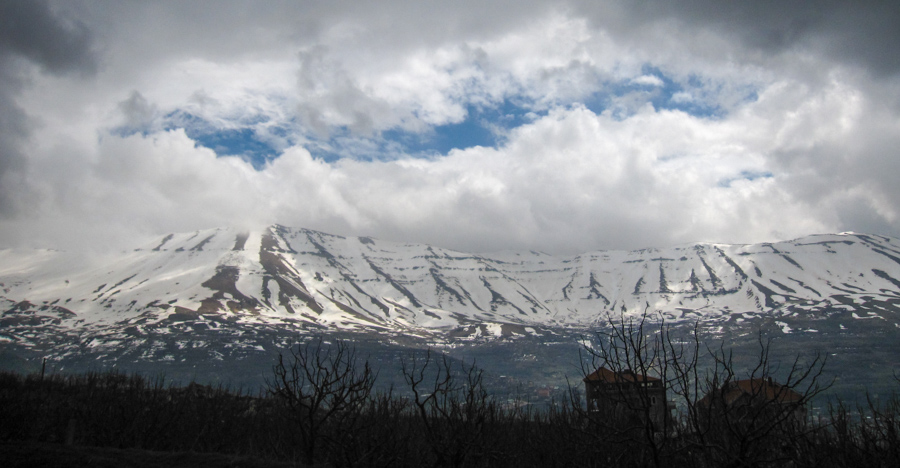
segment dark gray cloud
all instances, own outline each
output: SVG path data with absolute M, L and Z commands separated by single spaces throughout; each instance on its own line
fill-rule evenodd
M 15 3 L 0 1 L 0 217 L 15 206 L 41 211 L 37 216 L 0 219 L 0 239 L 11 245 L 11 234 L 36 245 L 55 236 L 116 239 L 229 224 L 277 222 L 349 235 L 365 235 L 475 250 L 513 248 L 566 251 L 647 246 L 696 241 L 751 242 L 838 229 L 900 234 L 900 192 L 895 185 L 900 139 L 899 5 L 883 2 L 557 1 L 275 1 L 83 1 Z M 496 145 L 460 144 L 438 152 L 404 154 L 403 142 L 468 131 L 477 124 L 497 131 Z M 207 148 L 229 148 L 201 140 L 200 134 L 232 142 L 252 130 L 252 138 L 275 142 L 278 154 L 255 167 Z
M 0 4 L 0 53 L 7 55 L 21 56 L 40 66 L 51 73 L 69 73 L 73 72 L 90 73 L 96 71 L 96 61 L 91 48 L 92 42 L 90 33 L 84 25 L 67 21 L 56 16 L 45 1 L 2 0 Z
M 138 91 L 133 91 L 129 97 L 118 104 L 118 109 L 122 114 L 124 118 L 124 125 L 130 131 L 149 131 L 158 113 L 157 108 L 153 105 Z
M 12 195 L 18 191 L 13 186 L 18 185 L 16 178 L 24 168 L 26 161 L 21 152 L 22 148 L 22 137 L 26 132 L 28 127 L 26 115 L 14 102 L 14 90 L 19 87 L 18 78 L 10 73 L 3 65 L 4 58 L 0 56 L 0 101 L 0 216 L 6 215 L 12 212 L 14 207 Z
M 677 2 L 653 0 L 640 2 L 625 2 L 628 19 L 625 24 L 631 25 L 666 19 L 674 19 L 681 22 L 685 28 L 709 28 L 738 41 L 746 48 L 764 54 L 776 54 L 799 49 L 822 54 L 843 62 L 861 66 L 876 75 L 893 75 L 900 71 L 900 3 L 892 1 L 868 0 L 850 2 L 837 0 L 815 1 L 793 1 L 765 0 L 748 2 L 742 1 L 688 0 Z
M 30 124 L 28 116 L 16 102 L 16 96 L 23 87 L 22 69 L 30 64 L 37 65 L 41 70 L 53 74 L 89 74 L 96 71 L 97 63 L 91 47 L 91 36 L 87 28 L 80 24 L 65 21 L 54 14 L 47 2 L 4 0 L 0 2 L 0 216 L 9 215 L 17 211 L 16 199 L 29 190 L 21 180 L 21 175 L 27 164 L 27 158 L 23 151 L 23 145 L 29 133 Z

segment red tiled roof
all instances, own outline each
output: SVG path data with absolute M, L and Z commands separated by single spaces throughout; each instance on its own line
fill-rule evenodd
M 734 402 L 744 395 L 761 397 L 768 401 L 776 401 L 780 403 L 795 403 L 801 401 L 803 397 L 798 393 L 770 379 L 761 378 L 747 379 L 728 382 L 721 390 L 717 389 L 712 391 L 701 399 L 698 403 L 707 404 L 713 392 L 721 396 L 726 404 L 730 404 Z
M 637 374 L 630 370 L 625 370 L 621 372 L 616 372 L 601 366 L 595 371 L 584 378 L 583 381 L 612 382 L 649 382 L 658 381 L 660 379 L 642 374 Z

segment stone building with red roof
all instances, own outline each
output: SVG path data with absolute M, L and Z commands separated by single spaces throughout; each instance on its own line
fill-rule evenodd
M 782 385 L 768 377 L 729 381 L 711 390 L 701 399 L 696 403 L 701 416 L 710 421 L 721 421 L 726 418 L 730 421 L 743 421 L 750 422 L 761 419 L 769 420 L 776 419 L 801 421 L 805 418 L 806 412 L 804 397 L 789 387 Z
M 657 430 L 663 430 L 667 412 L 666 389 L 663 381 L 658 378 L 634 372 L 628 369 L 618 372 L 601 367 L 582 379 L 585 385 L 585 394 L 589 413 L 614 418 L 637 418 L 643 421 L 652 423 Z

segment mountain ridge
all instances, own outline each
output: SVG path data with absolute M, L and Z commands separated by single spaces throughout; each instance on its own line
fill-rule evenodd
M 255 387 L 265 382 L 265 372 L 278 354 L 305 340 L 350 340 L 376 363 L 387 386 L 404 384 L 401 361 L 431 348 L 454 359 L 476 361 L 489 372 L 495 392 L 516 392 L 517 387 L 560 386 L 578 369 L 586 341 L 618 319 L 664 320 L 678 340 L 690 340 L 696 330 L 706 345 L 726 344 L 743 363 L 757 353 L 762 339 L 780 342 L 777 360 L 826 353 L 838 383 L 834 392 L 850 399 L 867 391 L 886 391 L 900 357 L 895 345 L 900 336 L 900 240 L 857 233 L 816 235 L 783 242 L 735 245 L 705 243 L 630 251 L 598 251 L 559 257 L 537 252 L 466 253 L 428 245 L 332 235 L 318 231 L 273 225 L 257 231 L 226 228 L 167 234 L 132 250 L 102 257 L 99 265 L 87 265 L 79 252 L 0 250 L 0 369 L 49 368 L 71 372 L 116 368 L 179 379 Z
M 888 237 L 853 233 L 811 235 L 789 241 L 737 245 L 706 243 L 628 251 L 595 251 L 578 255 L 556 256 L 535 252 L 465 253 L 422 244 L 381 241 L 370 237 L 345 237 L 307 229 L 273 225 L 257 232 L 223 228 L 169 234 L 87 272 L 66 263 L 65 252 L 37 251 L 32 256 L 8 250 L 0 252 L 0 309 L 7 318 L 30 311 L 33 319 L 50 313 L 50 323 L 66 327 L 153 322 L 183 315 L 225 314 L 246 323 L 288 324 L 341 329 L 370 329 L 425 334 L 488 324 L 515 326 L 584 327 L 603 321 L 608 314 L 634 316 L 649 312 L 661 313 L 668 321 L 739 318 L 744 314 L 784 314 L 851 308 L 865 304 L 875 316 L 880 304 L 894 305 L 900 298 L 900 241 Z M 12 340 L 8 326 L 1 334 Z

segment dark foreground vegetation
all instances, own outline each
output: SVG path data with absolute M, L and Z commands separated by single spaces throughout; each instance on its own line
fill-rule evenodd
M 769 361 L 767 343 L 761 341 L 760 354 L 750 367 L 739 372 L 726 349 L 704 347 L 699 339 L 674 341 L 664 325 L 619 320 L 589 350 L 595 366 L 636 375 L 655 375 L 665 384 L 669 408 L 662 417 L 653 412 L 648 390 L 623 390 L 613 403 L 590 411 L 581 399 L 581 381 L 571 384 L 569 398 L 541 411 L 489 395 L 475 366 L 459 366 L 437 354 L 404 363 L 407 388 L 384 392 L 375 392 L 376 373 L 344 341 L 328 346 L 313 342 L 293 349 L 275 363 L 267 388 L 257 393 L 198 385 L 172 386 L 163 380 L 116 373 L 91 373 L 79 375 L 0 374 L 0 457 L 24 467 L 54 453 L 76 464 L 107 459 L 109 466 L 153 466 L 154 456 L 173 466 L 441 466 L 664 466 L 681 467 L 794 466 L 799 467 L 900 466 L 900 399 L 850 406 L 835 401 L 816 414 L 808 410 L 809 401 L 828 386 L 819 380 L 824 361 L 816 357 L 779 366 Z M 739 380 L 766 382 L 772 376 L 779 382 L 776 393 L 752 389 L 737 401 L 729 396 Z

